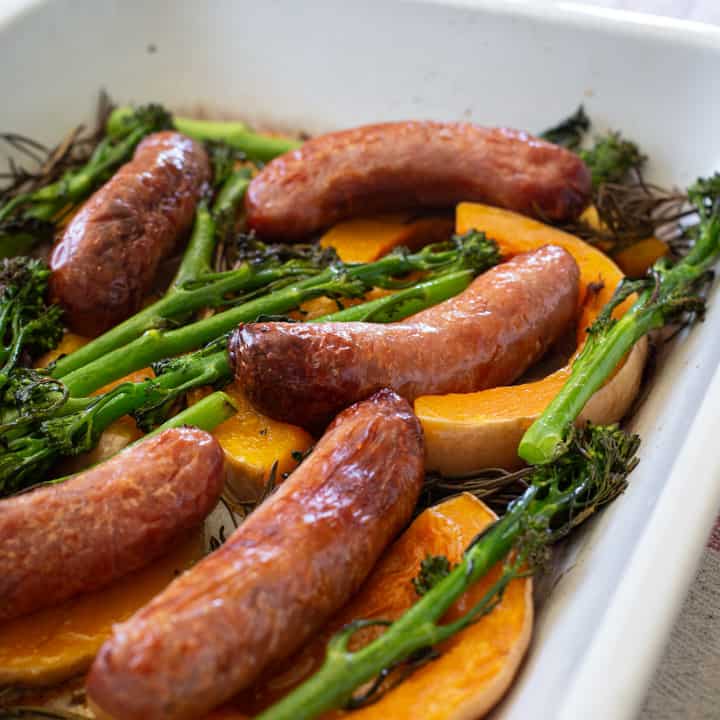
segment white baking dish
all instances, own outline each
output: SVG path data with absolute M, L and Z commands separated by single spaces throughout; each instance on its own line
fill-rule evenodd
M 92 112 L 99 88 L 106 88 L 118 102 L 158 100 L 171 106 L 234 113 L 248 119 L 315 131 L 392 118 L 466 119 L 540 130 L 583 103 L 600 125 L 613 125 L 640 141 L 652 158 L 652 178 L 683 184 L 720 166 L 720 32 L 702 26 L 607 13 L 589 14 L 571 9 L 549 11 L 519 4 L 482 2 L 445 4 L 355 0 L 351 2 L 272 0 L 257 2 L 140 2 L 61 0 L 31 3 L 14 1 L 0 5 L 0 129 L 14 129 L 51 142 Z M 713 378 L 720 353 L 720 299 L 713 298 L 707 320 L 676 346 L 662 366 L 652 393 L 632 425 L 643 436 L 642 460 L 625 495 L 573 542 L 567 553 L 567 570 L 539 614 L 533 648 L 513 691 L 495 715 L 510 720 L 533 718 L 632 718 L 638 708 L 720 501 L 719 415 L 720 377 Z

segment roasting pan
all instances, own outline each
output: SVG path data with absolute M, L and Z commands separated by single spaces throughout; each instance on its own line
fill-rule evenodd
M 319 132 L 373 121 L 410 118 L 462 120 L 540 130 L 570 113 L 582 101 L 599 129 L 615 126 L 639 142 L 652 159 L 648 175 L 654 181 L 683 185 L 720 167 L 720 31 L 703 25 L 601 10 L 583 10 L 570 2 L 551 10 L 514 2 L 402 2 L 398 0 L 290 0 L 234 1 L 5 0 L 0 6 L 0 130 L 17 130 L 50 143 L 93 112 L 99 90 L 105 88 L 118 103 L 158 100 L 174 109 L 238 116 L 264 126 Z M 630 426 L 642 435 L 641 462 L 626 493 L 563 549 L 563 567 L 550 598 L 540 605 L 532 648 L 510 694 L 492 716 L 503 719 L 622 720 L 636 715 L 720 504 L 720 373 L 720 298 L 713 292 L 707 317 L 659 360 L 650 392 Z

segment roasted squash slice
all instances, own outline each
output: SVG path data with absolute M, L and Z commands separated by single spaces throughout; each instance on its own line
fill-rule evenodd
M 178 573 L 188 568 L 202 556 L 204 547 L 202 530 L 196 530 L 167 555 L 141 570 L 126 576 L 108 588 L 74 598 L 54 607 L 0 624 L 0 685 L 32 686 L 57 683 L 87 669 L 101 645 L 110 636 L 112 624 L 127 619 L 171 582 Z
M 468 473 L 484 467 L 516 468 L 522 464 L 517 455 L 517 446 L 524 432 L 543 411 L 569 376 L 570 364 L 536 382 L 490 389 L 474 393 L 419 397 L 415 402 L 415 411 L 422 423 L 425 434 L 428 468 L 449 475 Z M 503 255 L 508 257 L 549 244 L 559 245 L 572 254 L 580 269 L 580 303 L 576 337 L 578 348 L 584 343 L 587 330 L 624 276 L 611 259 L 590 245 L 565 232 L 512 212 L 480 204 L 462 203 L 457 208 L 456 231 L 461 234 L 473 228 L 482 231 L 498 242 Z M 578 421 L 590 420 L 596 423 L 616 422 L 627 412 L 639 389 L 647 351 L 647 342 L 644 338 L 633 349 L 615 375 L 588 403 Z M 620 314 L 629 306 L 630 301 L 616 310 Z
M 283 474 L 291 471 L 298 465 L 298 453 L 302 454 L 313 444 L 313 438 L 302 428 L 270 419 L 255 410 L 238 386 L 234 384 L 224 389 L 238 405 L 237 413 L 217 427 L 213 433 L 225 452 L 226 483 L 228 487 L 239 500 L 254 501 L 263 495 L 271 471 L 275 466 L 276 480 L 280 480 Z
M 511 683 L 529 644 L 533 621 L 532 579 L 524 578 L 511 582 L 498 606 L 488 615 L 441 646 L 441 657 L 421 668 L 376 703 L 351 713 L 340 711 L 324 714 L 325 720 L 348 717 L 364 720 L 413 720 L 420 717 L 429 720 L 479 719 L 499 701 Z M 452 498 L 424 511 L 385 554 L 359 593 L 328 625 L 313 643 L 283 665 L 267 674 L 267 680 L 243 693 L 233 701 L 211 713 L 205 720 L 247 720 L 283 696 L 317 669 L 322 661 L 326 644 L 331 635 L 352 619 L 363 618 L 398 619 L 417 599 L 412 583 L 422 559 L 428 555 L 444 555 L 453 563 L 459 562 L 464 550 L 474 537 L 497 518 L 479 499 L 466 493 Z M 443 620 L 451 621 L 465 612 L 481 598 L 502 571 L 499 565 L 469 591 L 450 610 Z M 356 647 L 371 638 L 358 633 Z
M 322 236 L 320 243 L 322 247 L 334 247 L 342 260 L 346 262 L 373 262 L 400 245 L 412 249 L 417 249 L 428 244 L 449 239 L 453 231 L 453 220 L 449 217 L 439 216 L 415 217 L 410 213 L 397 213 L 352 219 L 335 225 Z
M 439 647 L 440 657 L 419 669 L 376 703 L 348 713 L 341 711 L 324 714 L 325 719 L 346 717 L 361 720 L 452 720 L 480 718 L 500 699 L 512 681 L 529 643 L 533 621 L 532 582 L 529 577 L 511 582 L 498 606 L 489 614 Z M 207 720 L 245 720 L 280 698 L 317 669 L 323 658 L 325 646 L 330 636 L 346 623 L 358 618 L 397 619 L 418 599 L 411 580 L 418 572 L 420 561 L 428 555 L 446 555 L 452 564 L 458 562 L 464 550 L 474 537 L 495 519 L 495 515 L 479 500 L 467 493 L 452 498 L 424 511 L 385 554 L 359 593 L 331 622 L 315 641 L 281 668 L 267 673 L 268 679 L 212 714 Z M 496 567 L 453 606 L 443 620 L 451 621 L 466 611 L 479 600 L 499 574 L 502 568 Z M 358 634 L 356 646 L 365 643 L 371 636 Z
M 359 262 L 373 262 L 400 246 L 406 246 L 414 251 L 428 244 L 448 240 L 453 232 L 453 219 L 445 216 L 433 216 L 417 217 L 408 212 L 378 215 L 370 217 L 353 219 L 337 224 L 325 233 L 320 240 L 321 247 L 334 247 L 341 260 L 348 263 Z M 328 298 L 317 298 L 303 304 L 300 311 L 291 314 L 294 319 L 308 321 L 339 310 L 336 302 Z M 377 288 L 371 291 L 363 298 L 343 299 L 342 304 L 346 307 L 387 295 L 389 291 Z

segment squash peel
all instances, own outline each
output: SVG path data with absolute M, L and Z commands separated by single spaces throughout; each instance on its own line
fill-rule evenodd
M 439 396 L 423 396 L 415 400 L 415 411 L 421 422 L 425 433 L 427 468 L 448 475 L 459 475 L 492 466 L 513 469 L 523 465 L 516 453 L 521 436 L 555 396 L 570 373 L 570 364 L 540 380 L 520 385 L 494 388 L 474 393 Z M 585 341 L 586 330 L 609 300 L 624 275 L 613 261 L 597 249 L 568 233 L 509 211 L 474 203 L 462 203 L 457 207 L 456 232 L 462 233 L 475 228 L 497 241 L 503 256 L 512 256 L 550 244 L 561 246 L 573 255 L 580 269 L 580 303 L 576 337 L 578 350 Z M 577 422 L 611 423 L 620 420 L 630 407 L 639 389 L 647 352 L 647 341 L 644 337 L 633 349 L 613 377 L 587 404 Z M 632 297 L 615 311 L 621 315 L 632 301 Z
M 351 712 L 335 711 L 321 716 L 326 720 L 350 717 L 360 720 L 416 720 L 454 720 L 479 718 L 498 702 L 510 684 L 528 647 L 533 623 L 532 579 L 520 578 L 511 582 L 498 606 L 490 613 L 439 647 L 440 657 L 421 667 L 375 703 Z M 397 619 L 418 599 L 411 581 L 426 555 L 446 555 L 452 564 L 459 561 L 465 548 L 475 536 L 497 518 L 491 510 L 473 495 L 461 494 L 425 510 L 386 552 L 358 594 L 329 624 L 317 639 L 282 667 L 271 673 L 268 680 L 244 693 L 230 704 L 212 713 L 206 720 L 244 720 L 280 698 L 318 668 L 323 659 L 325 646 L 330 636 L 347 622 L 360 618 Z M 455 619 L 476 603 L 498 577 L 502 567 L 498 566 L 468 591 L 447 613 L 445 620 Z M 369 641 L 373 629 L 355 635 L 351 647 Z

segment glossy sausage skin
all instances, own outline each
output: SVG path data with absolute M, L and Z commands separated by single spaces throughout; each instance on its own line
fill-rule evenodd
M 230 353 L 237 380 L 255 406 L 269 416 L 313 429 L 323 426 L 337 411 L 383 387 L 391 387 L 410 402 L 420 395 L 470 392 L 511 383 L 549 348 L 573 318 L 577 303 L 579 271 L 573 257 L 560 247 L 546 246 L 537 251 L 516 257 L 480 276 L 460 295 L 398 323 L 383 325 L 368 323 L 260 323 L 240 325 L 231 338 Z
M 364 126 L 316 137 L 298 149 L 273 160 L 250 184 L 246 198 L 247 221 L 263 237 L 293 240 L 305 237 L 350 217 L 422 207 L 450 207 L 461 201 L 481 201 L 544 219 L 560 221 L 576 218 L 589 201 L 591 189 L 590 173 L 584 163 L 572 152 L 519 131 L 499 128 L 485 128 L 466 123 L 408 121 Z
M 116 720 L 179 720 L 204 717 L 204 713 L 253 682 L 269 666 L 292 653 L 355 593 L 389 542 L 409 521 L 423 482 L 423 444 L 420 426 L 407 403 L 390 390 L 383 390 L 339 415 L 301 466 L 239 527 L 221 548 L 179 578 L 127 622 L 115 627 L 113 637 L 100 649 L 86 684 L 91 701 Z
M 188 232 L 192 224 L 196 205 L 210 178 L 209 160 L 202 145 L 176 132 L 166 131 L 150 135 L 139 144 L 132 160 L 123 166 L 105 185 L 92 195 L 68 225 L 51 256 L 51 291 L 66 310 L 66 318 L 74 331 L 90 336 L 99 334 L 138 311 L 144 298 L 151 289 L 160 262 L 173 252 L 179 239 Z
M 108 461 L 57 485 L 46 485 L 30 492 L 0 501 L 0 621 L 54 605 L 77 594 L 98 589 L 125 575 L 142 567 L 169 551 L 190 529 L 197 526 L 217 504 L 222 488 L 224 454 L 217 441 L 207 433 L 195 429 L 181 428 L 166 431 L 126 450 Z

